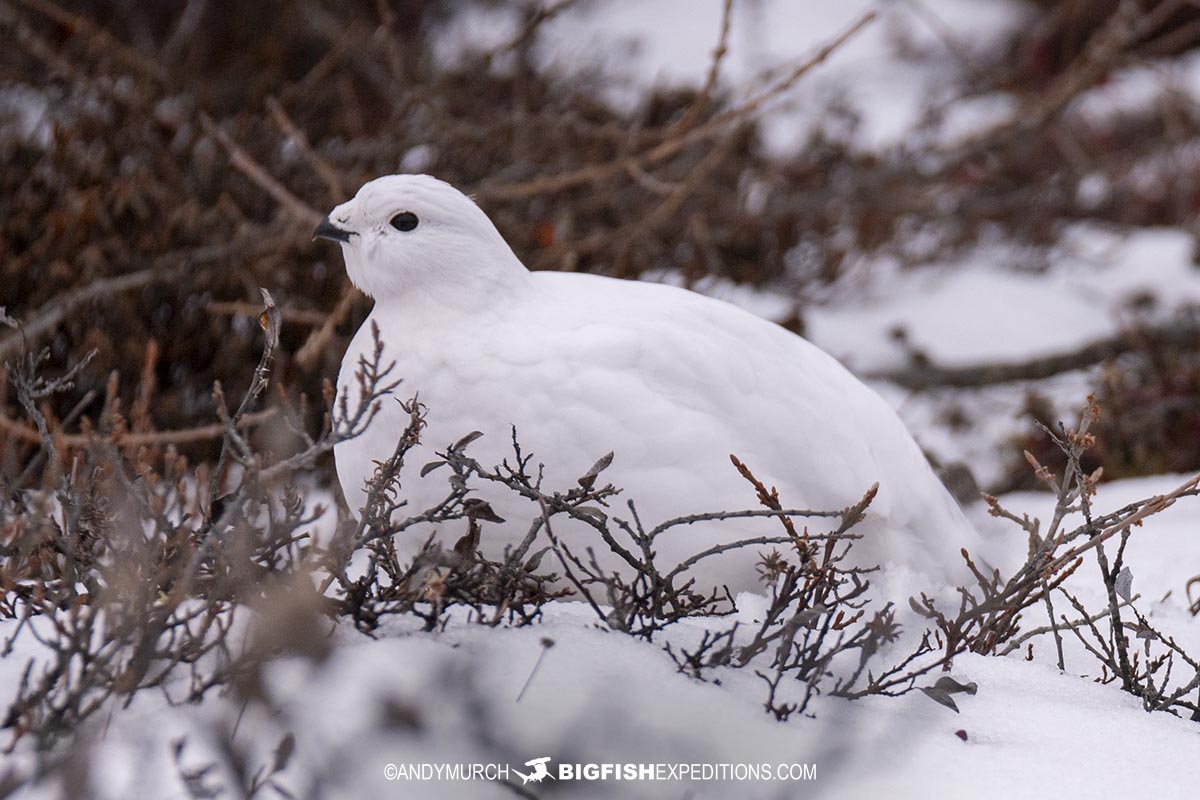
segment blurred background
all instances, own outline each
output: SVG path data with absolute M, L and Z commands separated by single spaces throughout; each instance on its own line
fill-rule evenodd
M 105 403 L 120 402 L 131 432 L 205 460 L 220 446 L 211 387 L 219 380 L 233 397 L 245 390 L 261 348 L 259 286 L 272 292 L 283 313 L 282 345 L 273 387 L 293 399 L 318 397 L 371 303 L 348 286 L 337 250 L 309 239 L 315 220 L 373 176 L 428 171 L 472 193 L 531 269 L 584 271 L 678 283 L 731 300 L 810 337 L 886 393 L 935 460 L 950 470 L 964 499 L 979 485 L 996 492 L 1030 485 L 1022 448 L 1054 464 L 1056 451 L 1030 423 L 1071 413 L 1095 390 L 1104 411 L 1092 457 L 1109 478 L 1200 469 L 1200 369 L 1196 341 L 1200 277 L 1194 263 L 1200 153 L 1200 6 L 1186 0 L 846 0 L 653 0 L 511 1 L 133 0 L 2 0 L 0 15 L 0 302 L 24 329 L 0 335 L 0 361 L 14 358 L 24 345 L 48 346 L 57 367 L 97 350 L 74 392 L 46 400 L 51 425 L 66 438 L 86 429 Z M 6 474 L 16 475 L 40 441 L 6 388 L 0 395 L 0 449 Z M 286 456 L 290 438 L 265 414 L 252 420 L 261 443 Z

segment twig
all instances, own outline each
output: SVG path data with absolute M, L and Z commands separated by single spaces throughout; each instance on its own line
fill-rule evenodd
M 699 118 L 712 98 L 719 78 L 722 64 L 728 52 L 728 43 L 732 20 L 733 0 L 724 0 L 718 42 L 713 51 L 704 85 L 685 113 L 668 133 L 668 139 L 672 134 L 690 129 Z
M 213 480 L 209 489 L 209 510 L 219 497 L 225 470 L 232 455 L 231 450 L 238 449 L 243 457 L 249 457 L 248 448 L 239 434 L 239 426 L 242 419 L 256 402 L 268 384 L 270 370 L 274 360 L 274 354 L 279 342 L 280 316 L 271 294 L 265 289 L 260 289 L 265 304 L 260 321 L 265 336 L 263 350 L 251 381 L 237 409 L 232 416 L 227 417 L 221 389 L 219 384 L 213 389 L 218 398 L 218 410 L 227 431 L 213 473 Z
M 86 304 L 126 291 L 160 283 L 168 283 L 177 280 L 185 275 L 188 267 L 199 260 L 193 255 L 185 256 L 186 262 L 167 267 L 159 266 L 124 275 L 96 280 L 84 287 L 59 295 L 26 316 L 28 321 L 21 324 L 19 329 L 0 338 L 0 361 L 5 360 L 52 331 L 65 319 Z M 225 248 L 203 248 L 219 250 L 223 255 Z
M 272 175 L 211 119 L 207 113 L 201 112 L 199 118 L 206 132 L 218 141 L 230 158 L 230 163 L 264 191 L 300 222 L 315 227 L 324 215 L 298 198 Z
M 54 434 L 54 442 L 68 449 L 87 448 L 99 442 L 105 441 L 119 447 L 128 448 L 192 444 L 212 440 L 222 436 L 228 431 L 224 423 L 213 424 L 173 430 L 116 433 L 106 437 L 96 433 Z M 31 444 L 41 444 L 41 438 L 36 430 L 0 414 L 0 431 Z M 238 423 L 239 430 L 250 430 L 274 418 L 280 410 L 273 408 L 245 414 Z
M 154 81 L 159 84 L 165 84 L 168 80 L 166 72 L 159 63 L 144 56 L 136 50 L 125 45 L 112 35 L 86 17 L 76 14 L 49 0 L 14 0 L 19 4 L 42 15 L 64 27 L 73 34 L 80 34 L 88 38 L 89 42 L 96 50 L 111 53 L 126 67 L 141 75 Z
M 1065 628 L 1076 628 L 1093 624 L 1109 615 L 1109 610 L 1107 609 L 1077 620 L 1070 621 L 1063 618 L 1062 625 L 1056 620 L 1052 624 L 1038 627 L 1025 632 L 1018 637 L 1010 641 L 1007 645 L 998 655 L 1005 656 L 1015 651 L 1027 641 L 1038 636 L 1053 632 L 1057 635 Z M 1142 596 L 1140 594 L 1133 596 L 1130 600 L 1121 602 L 1122 607 L 1130 606 Z
M 1122 332 L 1112 337 L 1091 342 L 1074 350 L 1030 359 L 1022 362 L 989 364 L 959 367 L 947 367 L 929 363 L 922 363 L 894 370 L 871 373 L 868 378 L 892 382 L 912 390 L 935 388 L 973 388 L 1024 380 L 1038 380 L 1089 367 L 1130 352 L 1166 347 L 1195 347 L 1200 335 L 1200 321 L 1189 318 Z
M 776 83 L 732 109 L 716 116 L 708 122 L 664 141 L 639 154 L 626 158 L 512 184 L 484 184 L 474 191 L 476 197 L 489 200 L 518 200 L 599 182 L 631 170 L 643 169 L 671 158 L 688 146 L 715 136 L 732 124 L 751 118 L 766 104 L 791 88 L 801 77 L 824 61 L 877 17 L 876 11 L 869 11 Z
M 257 318 L 262 312 L 262 305 L 246 302 L 212 302 L 207 305 L 208 312 L 220 316 L 235 316 Z M 281 307 L 279 311 L 283 322 L 314 327 L 320 327 L 326 320 L 329 314 L 313 309 L 301 309 Z
M 956 164 L 1007 143 L 1019 135 L 1043 129 L 1045 125 L 1063 111 L 1074 99 L 1097 83 L 1127 55 L 1127 48 L 1158 27 L 1181 6 L 1182 0 L 1164 0 L 1149 10 L 1143 10 L 1139 2 L 1120 2 L 1103 27 L 1093 35 L 1087 46 L 1073 64 L 1057 78 L 1047 91 L 1041 93 L 1035 102 L 1021 109 L 1006 121 L 971 138 L 962 145 L 960 157 L 952 162 Z
M 313 367 L 318 359 L 326 350 L 336 331 L 337 327 L 347 319 L 356 301 L 363 296 L 357 288 L 347 282 L 344 286 L 341 296 L 336 306 L 325 318 L 320 327 L 311 333 L 294 357 L 295 363 L 302 368 L 309 369 Z
M 1044 567 L 1047 572 L 1055 572 L 1081 555 L 1094 548 L 1116 535 L 1139 523 L 1147 517 L 1165 510 L 1182 497 L 1195 495 L 1200 484 L 1200 475 L 1196 475 L 1166 494 L 1153 496 L 1142 502 L 1136 511 L 1113 522 L 1084 543 L 1068 549 L 1064 554 L 1056 557 Z
M 328 161 L 323 158 L 313 149 L 306 133 L 293 121 L 276 97 L 267 97 L 266 105 L 274 120 L 284 134 L 294 141 L 309 162 L 328 187 L 331 197 L 339 203 L 344 198 L 346 193 L 338 173 Z

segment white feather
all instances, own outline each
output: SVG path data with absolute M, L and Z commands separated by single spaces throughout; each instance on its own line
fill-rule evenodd
M 963 569 L 959 549 L 975 545 L 975 533 L 891 407 L 836 361 L 797 335 L 726 303 L 674 287 L 579 274 L 527 272 L 476 204 L 450 186 L 427 176 L 393 176 L 373 181 L 329 216 L 334 225 L 353 234 L 343 248 L 351 278 L 377 301 L 346 353 L 337 387 L 355 404 L 357 364 L 372 351 L 371 322 L 377 323 L 385 348 L 384 362 L 395 360 L 401 398 L 417 394 L 428 408 L 427 427 L 411 463 L 419 466 L 469 431 L 484 432 L 469 452 L 488 467 L 510 456 L 513 425 L 524 450 L 545 466 L 545 488 L 566 491 L 597 459 L 612 450 L 616 458 L 601 478 L 625 489 L 609 512 L 628 518 L 625 500 L 634 499 L 643 522 L 651 524 L 689 513 L 757 508 L 754 490 L 735 470 L 728 456 L 733 453 L 779 494 L 786 507 L 835 510 L 856 502 L 874 482 L 880 487 L 854 550 L 858 564 L 901 565 L 944 578 Z M 337 473 L 351 508 L 360 508 L 375 461 L 390 454 L 409 419 L 397 403 L 386 402 L 367 434 L 336 448 Z M 755 519 L 681 526 L 658 539 L 657 558 L 667 567 L 720 542 L 782 532 L 777 520 Z M 541 510 L 502 487 L 479 489 L 507 524 L 485 524 L 482 545 L 492 555 L 524 535 Z M 739 590 L 757 587 L 755 565 L 762 547 L 706 559 L 695 570 L 700 582 Z M 442 471 L 419 479 L 414 468 L 404 481 L 403 493 L 415 513 L 443 499 L 448 488 Z M 621 569 L 622 563 L 587 527 L 563 520 L 554 527 L 577 552 L 590 544 L 606 568 Z M 406 210 L 421 220 L 413 232 L 395 231 L 386 221 Z M 410 554 L 429 531 L 412 530 L 400 550 Z M 814 520 L 809 529 L 824 533 L 826 523 Z

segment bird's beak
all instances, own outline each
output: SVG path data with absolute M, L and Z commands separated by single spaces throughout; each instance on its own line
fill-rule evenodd
M 313 232 L 313 239 L 321 238 L 342 243 L 348 242 L 352 232 L 343 230 L 335 226 L 331 221 L 327 214 L 317 226 Z

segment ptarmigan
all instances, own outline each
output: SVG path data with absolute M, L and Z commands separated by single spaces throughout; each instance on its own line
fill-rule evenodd
M 544 488 L 565 491 L 604 454 L 616 453 L 603 478 L 624 489 L 609 512 L 629 518 L 625 500 L 634 499 L 642 522 L 653 524 L 688 513 L 758 508 L 753 488 L 735 471 L 729 457 L 733 453 L 769 485 L 777 486 L 786 507 L 835 510 L 855 502 L 877 481 L 880 489 L 859 532 L 866 536 L 854 546 L 857 563 L 899 566 L 943 580 L 963 567 L 959 549 L 973 544 L 975 533 L 892 408 L 832 358 L 803 338 L 732 305 L 676 287 L 581 274 L 527 271 L 481 208 L 449 184 L 426 175 L 395 175 L 370 181 L 323 220 L 314 235 L 340 242 L 350 279 L 376 303 L 346 352 L 337 387 L 355 406 L 359 357 L 372 351 L 371 322 L 377 324 L 385 347 L 384 362 L 395 361 L 402 399 L 417 395 L 429 410 L 420 448 L 408 463 L 421 465 L 472 430 L 484 433 L 468 450 L 485 467 L 510 457 L 513 425 L 524 451 L 546 466 Z M 336 447 L 337 473 L 351 508 L 359 509 L 376 461 L 390 455 L 409 419 L 398 403 L 386 403 L 366 434 Z M 782 532 L 776 519 L 747 519 L 678 527 L 658 538 L 656 563 L 667 567 L 720 542 Z M 485 525 L 481 547 L 493 556 L 526 533 L 541 508 L 501 486 L 489 485 L 478 490 L 507 523 Z M 700 561 L 696 568 L 697 586 L 726 584 L 732 591 L 760 588 L 755 567 L 762 548 L 749 548 Z M 448 492 L 443 470 L 421 479 L 414 468 L 402 487 L 413 513 L 432 507 Z M 606 569 L 624 565 L 587 526 L 562 519 L 554 528 L 578 553 L 591 544 Z M 409 529 L 397 547 L 410 555 L 430 531 Z

